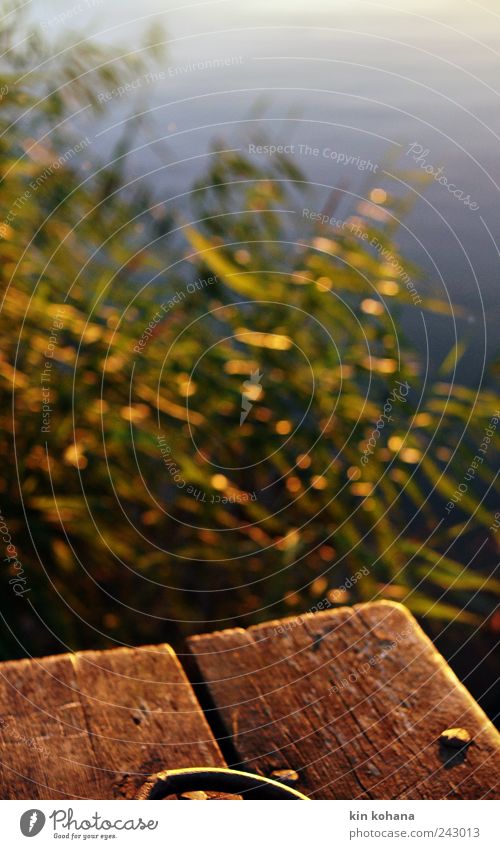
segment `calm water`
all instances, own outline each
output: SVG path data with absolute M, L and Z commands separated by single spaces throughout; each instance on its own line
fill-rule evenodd
M 202 158 L 168 167 L 155 181 L 158 193 L 166 198 L 188 189 L 214 137 L 224 146 L 245 148 L 257 128 L 263 129 L 275 144 L 292 145 L 298 163 L 315 186 L 314 202 L 320 210 L 332 188 L 341 184 L 348 192 L 366 195 L 367 187 L 395 185 L 382 169 L 418 167 L 407 152 L 412 143 L 425 155 L 420 164 L 430 165 L 473 205 L 472 209 L 435 180 L 415 205 L 400 238 L 407 255 L 428 270 L 434 291 L 462 305 L 464 314 L 456 323 L 433 319 L 428 322 L 431 361 L 436 363 L 451 345 L 455 333 L 469 340 L 473 354 L 462 362 L 460 377 L 474 383 L 480 378 L 484 358 L 495 352 L 498 320 L 498 255 L 495 242 L 500 246 L 500 218 L 498 214 L 500 99 L 497 90 L 500 62 L 500 4 L 495 0 L 479 3 L 462 0 L 427 2 L 339 2 L 322 0 L 274 2 L 230 0 L 196 4 L 161 0 L 94 2 L 33 2 L 33 15 L 52 38 L 71 30 L 77 38 L 89 35 L 135 50 L 142 30 L 165 26 L 169 57 L 162 64 L 164 78 L 140 82 L 140 90 L 110 98 L 104 121 L 97 126 L 99 151 L 109 151 L 126 117 L 151 105 L 147 134 L 150 147 L 135 156 L 135 173 L 195 156 Z M 409 315 L 405 324 L 420 348 L 426 349 L 420 321 Z M 340 217 L 353 209 L 352 195 L 347 194 L 338 211 Z M 356 168 L 356 157 L 373 162 L 377 173 Z M 346 165 L 322 154 L 325 148 L 349 158 Z M 307 154 L 301 145 L 320 150 L 318 155 Z

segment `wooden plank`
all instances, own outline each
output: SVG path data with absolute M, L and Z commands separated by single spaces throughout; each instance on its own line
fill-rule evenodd
M 133 649 L 122 648 L 106 652 L 84 652 L 41 659 L 17 661 L 0 664 L 0 785 L 2 798 L 24 799 L 69 798 L 130 798 L 150 773 L 163 769 L 197 765 L 224 766 L 225 762 L 174 652 L 166 645 Z
M 0 794 L 2 799 L 58 799 L 75 794 L 74 799 L 100 786 L 100 779 L 91 743 L 88 737 L 83 710 L 79 700 L 73 666 L 68 654 L 57 657 L 4 663 L 0 665 Z
M 500 736 L 404 606 L 388 602 L 377 602 L 234 630 L 192 637 L 188 642 L 200 680 L 204 683 L 224 732 L 219 739 L 224 752 L 234 751 L 234 762 L 267 776 L 277 769 L 292 769 L 299 773 L 298 789 L 316 799 L 389 799 L 496 798 L 495 784 L 500 770 Z M 473 743 L 464 751 L 446 749 L 437 739 L 446 728 L 464 726 L 473 736 Z
M 110 796 L 132 797 L 149 774 L 162 770 L 194 766 L 225 766 L 224 760 L 186 677 L 173 650 L 167 645 L 145 647 L 138 649 L 118 649 L 113 651 L 79 653 L 76 658 L 76 669 L 81 701 L 99 767 L 105 771 L 105 782 Z

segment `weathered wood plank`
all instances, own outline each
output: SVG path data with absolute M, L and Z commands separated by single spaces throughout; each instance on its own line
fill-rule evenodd
M 4 663 L 0 665 L 0 795 L 2 799 L 59 799 L 67 796 L 77 798 L 90 792 L 92 787 L 99 796 L 101 785 L 93 750 L 87 732 L 83 710 L 79 699 L 73 665 L 68 654 L 57 657 Z
M 98 765 L 104 772 L 110 796 L 132 796 L 149 774 L 162 770 L 194 766 L 224 766 L 225 762 L 184 673 L 174 652 L 168 645 L 146 647 L 139 649 L 118 649 L 113 651 L 79 653 L 76 657 L 76 669 L 81 701 Z
M 305 616 L 191 638 L 189 644 L 201 681 L 205 683 L 227 737 L 220 746 L 231 744 L 240 764 L 267 776 L 275 769 L 291 768 L 300 774 L 299 790 L 316 798 L 368 798 L 387 799 L 492 798 L 492 778 L 500 772 L 500 736 L 405 608 L 389 602 L 378 602 Z M 466 751 L 447 750 L 437 741 L 441 732 L 451 726 L 465 726 L 474 738 Z
M 0 778 L 2 798 L 127 798 L 132 796 L 149 773 L 162 769 L 197 765 L 225 766 L 224 760 L 175 654 L 167 645 L 117 650 L 105 652 L 84 652 L 39 660 L 9 662 L 0 665 Z M 31 737 L 35 745 L 27 745 Z

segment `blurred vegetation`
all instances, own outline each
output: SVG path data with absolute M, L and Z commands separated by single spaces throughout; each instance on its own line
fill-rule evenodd
M 3 461 L 0 504 L 31 591 L 17 600 L 8 585 L 14 567 L 3 567 L 3 656 L 110 645 L 110 640 L 132 643 L 177 639 L 183 633 L 256 621 L 306 610 L 329 595 L 333 604 L 388 596 L 405 602 L 415 613 L 475 626 L 490 617 L 499 583 L 469 560 L 467 539 L 491 539 L 492 511 L 483 497 L 493 482 L 488 463 L 481 464 L 474 482 L 449 516 L 445 509 L 481 443 L 497 404 L 494 392 L 457 386 L 451 379 L 457 351 L 452 352 L 438 383 L 424 385 L 420 360 L 402 336 L 398 320 L 404 308 L 449 313 L 447 305 L 425 296 L 417 308 L 387 256 L 397 259 L 419 287 L 418 275 L 397 250 L 397 222 L 406 212 L 407 200 L 381 192 L 353 206 L 349 227 L 337 232 L 300 214 L 312 201 L 299 170 L 281 155 L 259 163 L 239 152 L 213 153 L 187 204 L 159 202 L 143 182 L 128 186 L 126 151 L 133 141 L 119 142 L 113 164 L 100 168 L 93 143 L 68 156 L 81 141 L 69 116 L 89 103 L 98 108 L 95 92 L 117 84 L 131 70 L 92 46 L 82 45 L 61 56 L 50 76 L 29 70 L 48 54 L 41 38 L 14 52 L 15 26 L 2 32 L 0 157 L 2 181 L 0 228 L 1 272 L 0 451 Z M 360 459 L 392 392 L 402 385 L 409 388 L 403 402 L 393 399 L 392 412 L 366 465 Z M 240 426 L 242 384 L 257 370 L 263 377 L 247 420 Z M 366 573 L 348 591 L 331 593 L 364 566 Z M 49 431 L 42 432 L 43 399 L 50 399 Z M 168 470 L 158 436 L 176 467 Z M 149 60 L 145 53 L 132 72 L 141 73 Z M 375 236 L 388 254 L 369 246 Z

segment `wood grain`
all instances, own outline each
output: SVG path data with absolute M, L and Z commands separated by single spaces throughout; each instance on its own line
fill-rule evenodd
M 234 752 L 238 765 L 268 776 L 276 769 L 292 769 L 300 773 L 297 789 L 318 799 L 434 799 L 497 798 L 494 786 L 500 770 L 500 736 L 403 605 L 378 602 L 298 617 L 251 627 L 193 637 L 188 641 L 200 679 L 207 689 L 218 722 L 222 721 L 221 749 Z M 446 749 L 437 739 L 446 728 L 464 726 L 474 738 L 469 748 L 459 751 Z
M 234 764 L 269 776 L 277 770 L 294 770 L 300 776 L 296 788 L 316 798 L 376 798 L 381 799 L 496 798 L 495 782 L 499 772 L 499 735 L 405 608 L 385 601 L 332 611 L 192 638 L 189 643 L 200 681 L 207 687 L 213 707 L 204 716 L 174 652 L 166 645 L 69 655 L 0 664 L 0 782 L 2 798 L 20 799 L 75 798 L 130 798 L 150 773 L 170 768 L 226 765 L 205 717 L 220 731 L 220 745 Z M 466 728 L 473 740 L 465 749 L 445 748 L 438 739 L 447 728 Z
M 167 644 L 133 649 L 122 648 L 106 652 L 85 652 L 42 659 L 10 662 L 0 665 L 0 786 L 3 799 L 86 798 L 100 799 L 131 798 L 150 772 L 196 765 L 225 766 L 224 760 L 175 654 Z

